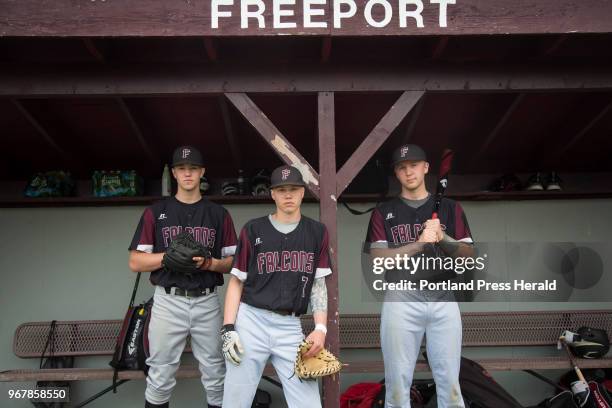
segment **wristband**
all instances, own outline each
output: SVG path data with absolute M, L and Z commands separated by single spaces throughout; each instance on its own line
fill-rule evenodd
M 315 326 L 314 330 L 317 330 L 323 332 L 325 334 L 327 334 L 327 329 L 326 325 L 319 323 L 318 322 Z
M 234 324 L 225 324 L 221 329 L 221 334 L 227 333 L 225 332 L 235 331 L 235 327 Z

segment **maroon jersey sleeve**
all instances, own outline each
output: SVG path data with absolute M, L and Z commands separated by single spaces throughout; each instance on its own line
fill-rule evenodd
M 129 248 L 129 250 L 136 250 L 152 254 L 155 242 L 155 219 L 151 208 L 146 208 L 141 218 Z
M 460 204 L 456 202 L 455 207 L 455 235 L 454 239 L 459 241 L 468 243 L 472 243 L 473 241 L 469 226 L 467 220 L 467 218 Z
M 316 268 L 315 279 L 319 278 L 324 277 L 332 273 L 330 260 L 329 253 L 329 237 L 328 233 L 327 228 L 324 227 L 323 240 L 322 238 L 321 249 L 319 255 L 319 260 Z
M 235 252 L 233 266 L 231 274 L 235 276 L 242 281 L 246 280 L 248 271 L 248 267 L 251 255 L 251 244 L 248 235 L 247 229 L 245 226 L 241 231 L 240 235 Z
M 223 236 L 221 252 L 222 257 L 234 256 L 236 251 L 237 239 L 234 224 L 229 212 L 226 211 L 224 217 L 223 225 L 222 230 L 222 238 Z
M 370 219 L 366 241 L 373 247 L 384 248 L 388 248 L 388 243 L 383 218 L 378 208 L 375 208 L 372 212 L 371 218 Z

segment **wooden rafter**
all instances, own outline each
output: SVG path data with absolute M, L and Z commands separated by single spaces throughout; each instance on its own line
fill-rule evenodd
M 0 68 L 0 96 L 18 97 L 87 96 L 95 95 L 118 96 L 196 94 L 235 92 L 259 92 L 278 93 L 337 91 L 359 92 L 380 91 L 400 91 L 409 90 L 437 92 L 469 91 L 474 92 L 510 92 L 574 90 L 612 90 L 612 63 L 563 65 L 559 64 L 525 63 L 520 65 L 504 64 L 463 64 L 459 65 L 439 64 L 417 65 L 413 64 L 386 66 L 362 64 L 352 65 L 317 64 L 304 64 L 288 70 L 275 64 L 231 65 L 216 64 L 214 67 L 182 64 L 161 66 L 126 65 L 110 67 L 99 63 L 86 68 L 31 65 L 5 65 Z
M 95 44 L 93 39 L 89 38 L 85 38 L 82 40 L 85 47 L 89 53 L 96 61 L 101 62 L 106 62 L 106 58 L 104 55 Z
M 405 91 L 398 99 L 369 134 L 338 172 L 337 177 L 336 193 L 339 197 L 353 179 L 374 154 L 387 139 L 394 130 L 420 99 L 425 92 L 420 91 Z
M 243 165 L 242 156 L 240 146 L 237 142 L 229 111 L 227 104 L 226 96 L 219 96 L 219 102 L 220 108 L 224 125 L 225 133 L 236 169 L 242 169 Z
M 329 60 L 331 55 L 332 43 L 332 38 L 330 37 L 326 37 L 322 39 L 321 52 L 321 62 L 326 64 Z
M 557 37 L 542 53 L 542 57 L 545 57 L 553 55 L 566 41 L 568 37 L 568 35 L 566 34 L 562 34 Z
M 319 198 L 320 183 L 318 174 L 307 161 L 283 135 L 254 102 L 250 99 L 246 93 L 226 93 L 225 95 L 236 108 L 257 131 L 272 148 L 282 161 L 299 169 L 310 192 L 317 198 Z
M 128 123 L 136 139 L 149 160 L 155 163 L 160 163 L 159 159 L 147 142 L 141 129 L 138 125 L 124 99 L 122 98 L 115 98 L 116 101 L 120 109 Z
M 474 164 L 478 163 L 479 159 L 484 155 L 495 140 L 498 136 L 500 132 L 512 116 L 515 111 L 522 102 L 525 97 L 525 93 L 521 93 L 516 95 L 512 102 L 506 110 L 500 119 L 492 130 L 487 136 L 481 146 L 479 150 L 476 154 L 471 162 Z
M 438 40 L 432 52 L 431 59 L 434 60 L 439 59 L 443 54 L 447 46 L 449 40 L 449 36 L 441 36 Z
M 419 118 L 424 105 L 426 96 L 424 94 L 412 110 L 411 116 L 409 122 L 407 123 L 406 130 L 404 136 L 402 140 L 402 144 L 409 143 L 412 138 L 417 122 Z
M 611 101 L 606 105 L 589 121 L 585 127 L 581 129 L 578 133 L 563 146 L 557 151 L 553 158 L 556 160 L 562 157 L 566 153 L 588 133 L 596 124 L 610 112 L 612 111 L 612 101 Z
M 218 60 L 218 56 L 217 47 L 213 39 L 209 37 L 205 37 L 204 40 L 204 44 L 207 56 L 210 61 L 216 63 Z
M 65 159 L 68 158 L 67 152 L 58 145 L 58 144 L 45 128 L 28 110 L 19 100 L 15 99 L 10 99 L 11 102 L 37 132 L 48 145 Z

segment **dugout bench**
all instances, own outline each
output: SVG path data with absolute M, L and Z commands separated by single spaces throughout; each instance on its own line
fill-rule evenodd
M 612 310 L 575 310 L 571 311 L 547 311 L 462 313 L 464 348 L 481 348 L 504 347 L 513 349 L 528 348 L 546 350 L 545 355 L 514 356 L 499 358 L 472 358 L 488 370 L 495 371 L 550 369 L 572 369 L 564 352 L 550 353 L 556 347 L 558 336 L 565 330 L 577 330 L 581 325 L 605 329 L 608 333 L 612 333 Z M 56 322 L 55 356 L 108 356 L 110 362 L 122 320 L 96 320 L 92 321 L 60 321 Z M 340 350 L 380 349 L 380 314 L 348 314 L 340 316 Z M 113 369 L 109 366 L 102 368 L 27 369 L 0 371 L 0 382 L 107 380 L 112 381 Z M 13 349 L 16 356 L 23 358 L 40 358 L 47 339 L 51 322 L 33 322 L 20 325 L 15 331 Z M 345 359 L 341 358 L 342 362 L 348 364 L 341 373 L 384 373 L 383 359 L 364 361 L 357 358 Z M 612 357 L 607 356 L 601 359 L 577 359 L 579 368 L 612 368 Z M 196 365 L 182 365 L 177 374 L 177 378 L 198 378 L 200 374 Z M 136 379 L 145 379 L 142 371 L 123 371 L 118 373 L 120 382 Z M 302 316 L 302 322 L 305 333 L 309 333 L 313 327 L 312 316 Z M 429 371 L 429 366 L 422 360 L 417 363 L 416 371 Z M 274 370 L 269 364 L 264 371 L 264 376 L 274 376 Z M 77 406 L 82 406 L 110 390 L 109 388 Z M 191 352 L 188 341 L 185 352 Z

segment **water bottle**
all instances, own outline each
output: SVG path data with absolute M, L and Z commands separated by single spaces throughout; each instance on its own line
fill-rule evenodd
M 246 181 L 244 177 L 244 173 L 242 169 L 240 169 L 237 181 L 238 183 L 238 194 L 241 195 L 245 195 L 247 194 L 247 190 Z
M 171 186 L 170 171 L 168 166 L 167 163 L 164 167 L 162 176 L 162 180 L 161 191 L 162 196 L 170 196 L 171 194 Z

